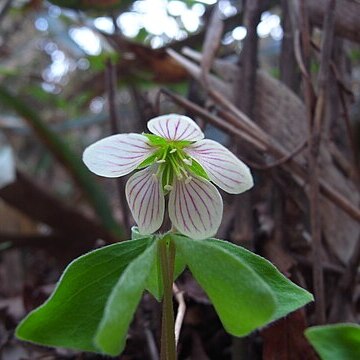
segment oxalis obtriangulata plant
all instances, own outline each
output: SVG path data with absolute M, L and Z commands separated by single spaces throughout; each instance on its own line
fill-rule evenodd
M 177 358 L 174 331 L 174 313 L 172 299 L 172 284 L 187 266 L 210 299 L 225 329 L 232 335 L 242 337 L 261 327 L 286 315 L 313 300 L 312 295 L 287 279 L 267 260 L 243 248 L 222 240 L 212 238 L 219 228 L 222 219 L 223 203 L 221 196 L 214 184 L 230 194 L 238 194 L 248 190 L 254 185 L 249 168 L 225 147 L 212 140 L 204 139 L 204 134 L 194 121 L 184 115 L 170 114 L 157 117 L 147 122 L 151 134 L 118 134 L 103 139 L 89 146 L 84 152 L 83 159 L 88 168 L 97 175 L 113 178 L 123 176 L 135 171 L 126 184 L 126 197 L 133 216 L 138 226 L 132 230 L 132 240 L 106 246 L 83 255 L 68 265 L 50 298 L 41 306 L 29 314 L 19 325 L 16 332 L 18 338 L 38 344 L 106 354 L 115 356 L 121 353 L 125 347 L 127 331 L 144 291 L 148 291 L 159 301 L 163 302 L 161 357 L 168 360 Z M 164 234 L 156 233 L 163 223 L 166 197 L 168 214 L 173 228 Z

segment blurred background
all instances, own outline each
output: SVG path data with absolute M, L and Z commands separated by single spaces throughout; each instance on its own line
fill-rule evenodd
M 238 196 L 225 196 L 224 218 L 218 236 L 250 249 L 266 257 L 295 282 L 315 293 L 318 305 L 312 305 L 245 339 L 235 339 L 226 334 L 206 296 L 187 272 L 178 281 L 178 286 L 184 293 L 187 309 L 179 344 L 179 359 L 316 359 L 302 332 L 308 325 L 346 321 L 359 322 L 360 288 L 357 278 L 360 255 L 359 169 L 358 164 L 360 136 L 360 3 L 354 0 L 320 1 L 274 0 L 183 0 L 48 0 L 0 0 L 0 357 L 4 359 L 101 359 L 99 355 L 77 353 L 69 350 L 43 348 L 23 343 L 14 338 L 13 331 L 19 320 L 48 297 L 66 264 L 77 256 L 100 246 L 129 238 L 133 221 L 124 197 L 125 179 L 104 179 L 91 174 L 81 162 L 83 149 L 100 138 L 119 132 L 144 132 L 149 118 L 171 112 L 186 114 L 195 119 L 209 137 L 225 144 L 248 164 L 254 173 L 256 185 L 251 192 Z M 129 334 L 128 345 L 121 359 L 158 359 L 161 310 L 155 300 L 146 293 Z

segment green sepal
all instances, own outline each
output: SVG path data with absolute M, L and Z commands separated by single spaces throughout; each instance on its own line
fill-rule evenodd
M 151 155 L 143 161 L 138 165 L 137 169 L 142 169 L 151 165 L 155 162 L 156 158 L 158 158 L 161 151 L 157 151 Z
M 47 346 L 62 347 L 83 351 L 113 353 L 107 351 L 107 346 L 99 348 L 94 344 L 94 339 L 103 316 L 105 308 L 108 308 L 107 301 L 113 290 L 118 289 L 119 279 L 128 278 L 131 270 L 134 266 L 130 267 L 144 252 L 148 254 L 155 245 L 155 241 L 147 236 L 138 239 L 114 244 L 95 250 L 76 259 L 68 265 L 60 279 L 52 295 L 44 304 L 30 313 L 18 326 L 16 330 L 16 335 L 19 339 Z M 146 277 L 148 273 L 144 267 L 140 272 Z M 113 336 L 121 337 L 127 335 L 118 333 Z M 128 313 L 127 317 L 132 317 L 133 313 Z M 136 302 L 137 298 L 127 300 Z M 108 309 L 104 313 L 110 313 Z
M 343 323 L 338 324 L 310 327 L 305 332 L 306 337 L 319 355 L 322 360 L 353 360 L 360 359 L 360 325 L 351 323 Z
M 168 145 L 168 140 L 164 138 L 157 135 L 145 133 L 141 134 L 145 136 L 149 139 L 150 145 L 154 146 L 161 147 Z
M 208 175 L 204 169 L 195 159 L 191 158 L 192 162 L 191 166 L 187 165 L 187 169 L 189 170 L 196 175 L 203 178 L 207 180 L 210 180 L 208 176 Z

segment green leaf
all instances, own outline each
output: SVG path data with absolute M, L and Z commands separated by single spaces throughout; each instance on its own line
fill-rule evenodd
M 268 284 L 253 270 L 245 264 L 236 256 L 214 244 L 212 240 L 194 240 L 181 236 L 172 235 L 176 245 L 178 256 L 182 256 L 193 275 L 200 285 L 206 292 L 211 300 L 226 330 L 233 335 L 238 336 L 245 336 L 257 328 L 266 324 L 271 320 L 276 309 L 276 300 Z
M 270 321 L 276 320 L 301 307 L 310 302 L 313 301 L 313 295 L 292 282 L 279 272 L 273 264 L 264 258 L 232 243 L 216 239 L 207 239 L 206 242 L 223 249 L 227 251 L 237 258 L 245 265 L 252 269 L 266 283 L 270 286 L 272 292 L 276 299 L 276 309 Z
M 107 302 L 105 309 L 104 314 L 97 332 L 95 338 L 96 345 L 105 353 L 114 356 L 119 354 L 124 349 L 127 332 L 135 311 L 141 299 L 147 280 L 151 265 L 157 255 L 157 243 L 155 240 L 144 252 L 130 264 L 124 272 L 115 286 Z
M 112 212 L 104 193 L 95 181 L 90 172 L 83 163 L 78 155 L 74 153 L 66 143 L 53 131 L 46 124 L 30 107 L 24 103 L 15 95 L 10 93 L 4 88 L 0 86 L 0 101 L 16 111 L 27 123 L 31 127 L 38 137 L 50 151 L 68 171 L 74 180 L 84 192 L 96 211 L 104 226 L 113 236 L 118 238 L 122 236 L 123 232 L 113 217 Z
M 356 324 L 346 323 L 339 324 L 311 327 L 305 331 L 305 335 L 311 344 L 323 360 L 351 360 L 360 359 L 360 326 Z
M 144 252 L 150 241 L 148 237 L 139 239 L 118 243 L 93 251 L 74 260 L 65 270 L 55 290 L 49 299 L 41 306 L 29 314 L 17 327 L 16 336 L 21 339 L 43 345 L 63 347 L 79 350 L 98 352 L 93 340 L 104 312 L 104 308 L 113 288 L 123 274 L 129 277 L 129 264 Z M 146 273 L 143 268 L 140 273 Z

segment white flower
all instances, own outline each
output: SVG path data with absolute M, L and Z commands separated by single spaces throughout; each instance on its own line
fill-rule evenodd
M 107 137 L 91 145 L 84 150 L 83 161 L 91 171 L 98 175 L 106 177 L 119 177 L 127 174 L 137 169 L 142 169 L 130 177 L 126 185 L 126 197 L 133 216 L 138 225 L 141 234 L 150 234 L 159 229 L 163 221 L 165 206 L 165 195 L 169 194 L 168 209 L 170 219 L 178 231 L 194 239 L 203 239 L 214 235 L 220 226 L 223 209 L 223 202 L 220 194 L 212 182 L 225 191 L 232 194 L 239 194 L 253 187 L 253 181 L 249 168 L 233 154 L 222 145 L 212 140 L 204 139 L 204 134 L 195 122 L 186 116 L 172 114 L 156 117 L 148 122 L 148 128 L 152 134 L 120 134 Z

